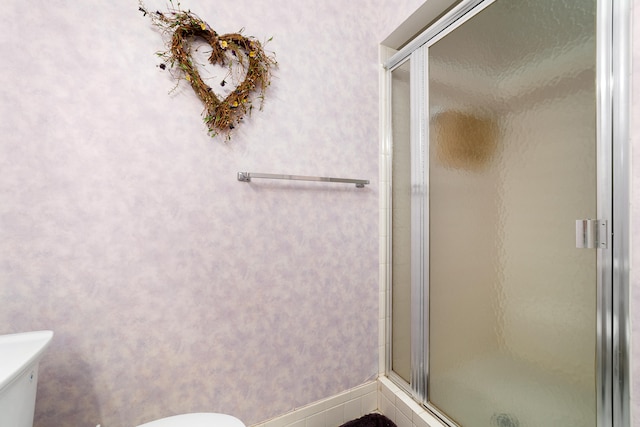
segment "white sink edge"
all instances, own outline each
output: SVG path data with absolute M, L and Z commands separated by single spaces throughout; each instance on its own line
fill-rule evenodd
M 23 372 L 27 368 L 35 363 L 41 358 L 43 353 L 50 343 L 53 336 L 53 331 L 47 330 L 21 333 L 4 335 L 0 335 L 0 391 L 9 384 Z

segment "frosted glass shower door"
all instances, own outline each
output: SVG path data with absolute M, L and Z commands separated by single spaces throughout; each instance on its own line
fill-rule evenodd
M 575 223 L 577 219 L 597 218 L 596 71 L 596 2 L 588 0 L 498 0 L 427 47 L 429 130 L 429 308 L 428 404 L 449 419 L 464 427 L 596 426 L 597 389 L 596 378 L 597 249 L 576 249 Z
M 411 352 L 411 270 L 410 250 L 412 238 L 411 233 L 411 175 L 410 112 L 411 60 L 408 59 L 391 73 L 392 95 L 392 130 L 393 134 L 392 193 L 392 290 L 392 352 L 391 369 L 405 381 L 410 384 L 412 367 Z

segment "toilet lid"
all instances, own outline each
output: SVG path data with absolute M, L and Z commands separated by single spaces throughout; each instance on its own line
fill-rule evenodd
M 247 427 L 240 420 L 230 415 L 217 413 L 191 413 L 168 417 L 140 425 L 139 427 Z

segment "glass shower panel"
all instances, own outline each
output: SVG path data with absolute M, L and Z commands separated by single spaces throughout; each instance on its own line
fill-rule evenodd
M 392 122 L 392 278 L 391 292 L 392 308 L 392 370 L 408 383 L 410 383 L 411 371 L 411 211 L 411 168 L 410 135 L 410 61 L 409 59 L 391 72 Z
M 462 426 L 596 426 L 596 312 L 597 280 L 596 249 L 575 249 L 575 219 L 596 218 L 596 175 L 595 0 L 498 0 L 428 48 L 429 132 L 429 364 L 428 403 Z

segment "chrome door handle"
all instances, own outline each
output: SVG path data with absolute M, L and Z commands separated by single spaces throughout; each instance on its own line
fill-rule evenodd
M 576 248 L 593 248 L 606 249 L 608 246 L 608 238 L 607 233 L 608 225 L 606 220 L 581 219 L 583 220 L 576 220 Z

